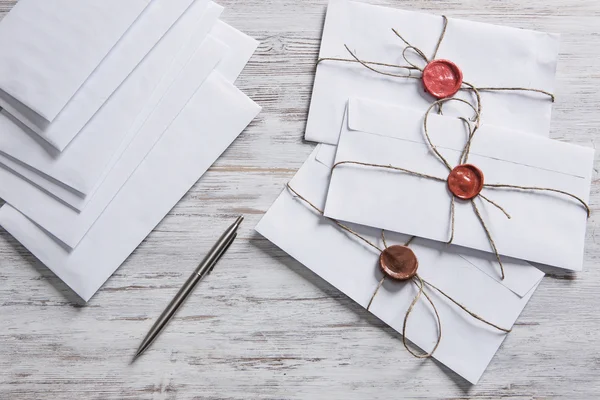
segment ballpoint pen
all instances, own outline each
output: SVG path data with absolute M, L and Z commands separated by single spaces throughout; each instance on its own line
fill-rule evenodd
M 139 347 L 133 359 L 137 359 L 152 343 L 165 327 L 181 305 L 192 292 L 196 285 L 213 270 L 220 257 L 224 254 L 237 236 L 237 230 L 243 219 L 241 215 L 223 234 L 211 249 L 194 272 L 188 279 L 157 320 Z

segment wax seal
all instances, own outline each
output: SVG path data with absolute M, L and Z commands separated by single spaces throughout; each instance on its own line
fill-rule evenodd
M 379 261 L 382 272 L 393 279 L 402 281 L 410 279 L 416 275 L 418 266 L 418 261 L 415 254 L 409 247 L 398 245 L 387 247 L 380 255 Z
M 464 164 L 456 167 L 451 171 L 447 179 L 449 190 L 457 197 L 461 199 L 468 200 L 477 196 L 482 190 L 484 182 L 484 176 L 482 171 L 473 165 L 469 164 Z
M 447 60 L 439 59 L 430 62 L 424 69 L 422 75 L 423 83 L 426 91 L 436 98 L 439 99 L 450 97 L 457 93 L 461 86 L 463 81 L 463 76 L 462 72 L 458 66 L 452 62 Z

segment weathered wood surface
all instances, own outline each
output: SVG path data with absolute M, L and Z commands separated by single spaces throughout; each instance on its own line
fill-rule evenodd
M 475 399 L 597 398 L 600 391 L 600 271 L 597 267 L 600 251 L 595 234 L 599 223 L 600 187 L 594 184 L 591 204 L 595 212 L 589 222 L 584 273 L 575 274 L 556 273 L 546 278 L 479 383 L 475 388 L 434 361 L 419 361 L 408 355 L 393 331 L 255 233 L 254 226 L 314 146 L 302 141 L 326 0 L 226 0 L 224 20 L 262 41 L 258 50 L 237 84 L 264 108 L 258 118 L 86 306 L 3 230 L 0 234 L 0 399 L 176 399 L 321 398 L 365 399 L 370 398 Z M 600 137 L 600 71 L 600 4 L 597 0 L 389 1 L 379 3 L 482 21 L 562 33 L 557 95 L 551 137 L 592 146 Z M 237 241 L 211 276 L 206 280 L 147 354 L 132 366 L 128 363 L 142 337 L 218 234 L 238 213 L 248 216 Z M 15 0 L 0 0 L 0 13 L 9 11 Z

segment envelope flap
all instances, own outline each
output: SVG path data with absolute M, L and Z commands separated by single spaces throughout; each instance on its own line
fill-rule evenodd
M 505 279 L 501 278 L 498 273 L 500 269 L 499 265 L 494 254 L 484 252 L 457 246 L 446 246 L 446 252 L 454 254 L 465 262 L 475 267 L 488 276 L 520 297 L 526 296 L 540 281 L 544 277 L 544 273 L 527 262 L 513 258 L 502 257 L 503 266 L 505 271 Z
M 315 158 L 317 161 L 329 168 L 330 168 L 334 165 L 336 154 L 337 146 L 330 145 L 324 144 L 319 144 L 314 152 L 316 153 Z
M 357 131 L 419 143 L 425 143 L 422 133 L 422 117 L 425 113 L 425 110 L 421 111 L 400 106 L 395 104 L 368 99 L 355 97 L 349 99 L 347 107 L 347 129 L 351 131 Z M 463 124 L 459 121 L 455 122 L 455 118 L 448 118 L 448 124 L 457 124 L 458 128 Z M 460 144 L 458 141 L 453 145 L 456 149 L 460 148 Z M 341 128 L 343 134 L 344 127 Z
M 594 155 L 594 149 L 559 141 L 488 125 L 483 122 L 472 142 L 470 154 L 514 164 L 518 164 L 552 172 L 562 175 L 568 175 L 587 181 L 591 180 Z M 426 110 L 420 111 L 387 103 L 355 98 L 348 101 L 348 129 L 420 144 L 427 146 L 423 124 Z M 454 117 L 439 115 L 431 113 L 428 119 L 428 132 L 434 145 L 448 156 L 449 162 L 456 163 L 464 148 L 468 133 L 464 122 Z M 588 196 L 582 192 L 583 197 Z
M 303 174 L 297 173 L 289 183 L 290 186 L 317 207 L 322 210 L 324 209 L 326 200 L 327 191 L 322 188 L 327 186 L 331 172 L 330 166 L 328 166 L 318 159 L 318 155 L 323 148 L 316 148 L 311 154 L 302 167 Z

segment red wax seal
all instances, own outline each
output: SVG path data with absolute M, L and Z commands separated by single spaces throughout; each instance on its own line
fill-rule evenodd
M 482 190 L 484 182 L 484 176 L 482 171 L 473 165 L 469 164 L 464 164 L 456 167 L 451 171 L 447 179 L 449 190 L 457 197 L 461 199 L 468 200 L 477 196 Z
M 393 279 L 403 281 L 410 279 L 416 275 L 418 266 L 418 261 L 413 251 L 409 247 L 398 245 L 387 247 L 381 254 L 379 259 L 380 267 L 383 273 Z
M 457 65 L 452 62 L 447 60 L 439 59 L 430 62 L 424 69 L 422 75 L 423 83 L 426 91 L 436 98 L 439 99 L 450 97 L 457 93 L 461 86 L 463 81 L 463 76 L 462 72 Z

